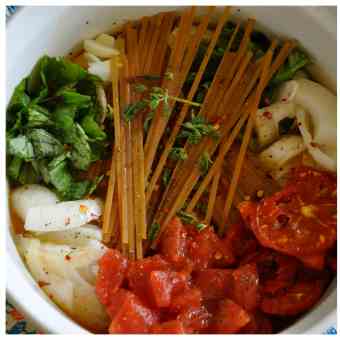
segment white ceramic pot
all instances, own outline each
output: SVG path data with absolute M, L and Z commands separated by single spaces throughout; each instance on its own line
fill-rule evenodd
M 6 97 L 8 101 L 14 88 L 19 82 L 31 69 L 39 57 L 44 54 L 53 55 L 64 55 L 86 38 L 90 38 L 103 31 L 109 31 L 114 23 L 118 24 L 128 19 L 133 19 L 171 9 L 170 7 L 27 7 L 21 9 L 7 25 L 7 90 Z M 234 16 L 244 18 L 250 16 L 257 18 L 259 28 L 268 33 L 299 40 L 318 66 L 311 69 L 315 77 L 335 92 L 336 86 L 336 7 L 240 7 Z M 68 318 L 56 305 L 47 298 L 32 278 L 20 258 L 14 244 L 10 230 L 10 220 L 8 217 L 7 242 L 7 292 L 24 313 L 30 317 L 44 332 L 58 334 L 87 333 L 87 331 Z M 317 334 L 325 333 L 332 327 L 336 327 L 336 280 L 334 280 L 320 302 L 307 314 L 290 327 L 283 333 L 304 334 L 302 333 Z

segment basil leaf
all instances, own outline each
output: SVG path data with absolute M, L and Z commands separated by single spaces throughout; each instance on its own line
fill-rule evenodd
M 27 114 L 26 112 L 27 118 L 27 122 L 25 127 L 28 128 L 47 126 L 52 124 L 50 114 L 48 110 L 38 105 L 33 105 L 28 108 Z
M 33 129 L 29 134 L 29 138 L 32 142 L 36 159 L 57 157 L 57 156 L 64 152 L 64 148 L 60 141 L 44 129 Z
M 16 137 L 10 139 L 9 138 L 7 151 L 9 155 L 15 156 L 26 161 L 30 161 L 34 159 L 34 151 L 33 146 L 31 142 L 27 136 L 23 135 L 20 135 Z
M 89 115 L 84 116 L 81 122 L 81 126 L 89 137 L 97 141 L 104 141 L 107 137 L 106 133 L 102 130 L 96 121 L 95 122 L 94 116 L 89 114 Z

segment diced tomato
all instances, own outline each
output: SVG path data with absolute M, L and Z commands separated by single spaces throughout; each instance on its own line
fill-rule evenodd
M 185 273 L 171 271 L 153 271 L 150 273 L 149 284 L 147 291 L 149 291 L 155 306 L 160 308 L 161 307 L 168 307 L 171 301 L 172 295 L 184 290 L 184 289 L 188 287 L 188 275 Z
M 259 311 L 255 311 L 254 313 L 250 313 L 249 315 L 250 317 L 250 321 L 246 326 L 242 328 L 241 333 L 250 334 L 268 334 L 272 333 L 272 325 L 270 321 L 264 314 Z
M 232 289 L 233 285 L 233 281 L 232 270 L 228 269 L 202 269 L 204 270 L 197 271 L 193 277 L 194 279 L 194 284 L 200 289 L 202 293 L 202 297 L 204 300 L 225 298 L 229 295 Z
M 225 299 L 220 302 L 219 307 L 216 313 L 213 318 L 209 329 L 214 332 L 219 333 L 229 334 L 238 332 L 240 330 L 250 321 L 250 317 L 248 313 L 240 306 L 231 300 L 229 299 Z
M 191 289 L 187 289 L 173 297 L 170 305 L 169 308 L 172 311 L 179 312 L 189 307 L 193 308 L 197 308 L 200 307 L 202 299 L 202 294 L 200 290 L 196 288 L 189 288 Z
M 96 293 L 99 300 L 103 305 L 107 305 L 109 302 L 112 294 L 114 294 L 120 287 L 124 279 L 128 265 L 128 260 L 117 250 L 113 249 L 109 249 L 101 258 L 99 261 L 99 270 L 96 279 Z
M 324 283 L 319 280 L 315 280 L 311 281 L 298 281 L 295 285 L 280 293 L 273 296 L 265 296 L 262 301 L 261 306 L 262 311 L 268 314 L 281 315 L 283 316 L 288 315 L 296 315 L 302 313 L 310 308 L 319 300 L 323 290 Z
M 144 259 L 135 261 L 130 261 L 127 272 L 127 276 L 129 287 L 145 304 L 149 305 L 154 303 L 150 294 L 150 273 L 153 271 L 166 271 L 170 270 L 170 264 L 164 259 L 158 255 L 153 256 Z
M 178 217 L 174 217 L 171 221 L 167 226 L 161 238 L 161 245 L 160 247 L 161 253 L 169 262 L 174 263 L 180 263 L 184 261 L 186 255 L 187 249 L 187 233 L 186 229 L 183 225 Z
M 336 179 L 327 173 L 303 168 L 294 172 L 293 178 L 285 188 L 281 191 L 268 198 L 266 198 L 259 203 L 243 202 L 239 208 L 244 220 L 248 223 L 255 234 L 257 239 L 262 245 L 293 256 L 307 256 L 320 254 L 331 248 L 334 244 L 336 239 Z
M 210 318 L 211 320 L 211 315 L 206 309 L 203 305 L 197 308 L 188 306 L 188 308 L 181 313 L 177 318 L 177 320 L 181 321 L 189 334 L 189 332 L 197 331 L 201 331 L 207 328 L 209 324 Z
M 108 313 L 112 318 L 112 320 L 109 329 L 109 334 L 117 334 L 121 333 L 126 334 L 131 333 L 139 334 L 144 333 L 148 333 L 153 325 L 159 322 L 159 318 L 156 312 L 153 311 L 145 306 L 136 295 L 131 292 L 121 288 L 116 294 L 112 296 L 111 304 L 108 308 Z
M 258 305 L 260 300 L 259 285 L 259 278 L 257 270 L 256 264 L 248 264 L 238 268 L 232 272 L 233 280 L 233 287 L 231 296 L 234 301 L 244 308 L 249 311 L 254 310 Z
M 199 270 L 213 266 L 214 267 L 227 266 L 233 264 L 235 260 L 230 248 L 226 247 L 223 243 L 221 239 L 217 236 L 212 227 L 208 227 L 201 231 L 193 234 L 192 238 L 189 242 L 188 256 L 194 264 L 194 268 Z
M 151 332 L 155 334 L 182 334 L 186 333 L 186 331 L 182 322 L 178 320 L 173 320 L 158 324 L 152 327 Z

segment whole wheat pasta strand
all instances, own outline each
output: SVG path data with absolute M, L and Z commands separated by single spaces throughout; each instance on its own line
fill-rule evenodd
M 166 161 L 171 150 L 173 146 L 177 136 L 181 128 L 183 122 L 188 112 L 189 106 L 185 104 L 182 108 L 169 137 L 167 141 L 156 168 L 152 175 L 149 185 L 147 187 L 146 201 L 149 202 L 150 200 L 156 184 L 164 168 Z M 189 92 L 187 99 L 192 101 L 195 95 L 200 83 L 212 53 L 216 45 L 219 36 L 225 23 L 229 17 L 230 13 L 230 9 L 228 6 L 224 11 L 218 22 L 215 30 L 213 34 L 205 55 Z
M 247 51 L 250 40 L 250 36 L 256 21 L 252 19 L 248 19 L 243 36 L 241 41 L 240 46 L 230 67 L 224 78 L 222 83 L 224 87 L 228 87 L 235 74 L 240 63 Z M 214 83 L 220 84 L 220 79 L 214 77 L 213 81 L 206 95 L 207 98 L 206 105 L 214 106 L 208 110 L 206 109 L 204 103 L 202 107 L 202 112 L 204 112 L 204 115 L 208 118 L 215 112 L 214 107 L 218 107 L 219 101 L 215 100 L 215 96 Z
M 220 167 L 217 172 L 215 177 L 214 177 L 210 192 L 209 191 L 209 196 L 207 210 L 205 217 L 205 220 L 204 220 L 207 225 L 210 225 L 212 216 L 213 214 L 215 203 L 217 193 L 222 170 L 221 167 Z
M 118 201 L 117 203 L 119 207 L 120 215 L 119 213 L 121 232 L 120 231 L 121 238 L 122 250 L 126 248 L 124 245 L 128 244 L 127 215 L 128 214 L 127 207 L 127 198 L 124 192 L 125 191 L 126 181 L 124 168 L 125 160 L 125 144 L 121 127 L 121 121 L 119 109 L 119 97 L 121 94 L 121 101 L 123 105 L 123 96 L 124 88 L 123 81 L 123 77 L 118 75 L 117 64 L 117 57 L 112 57 L 112 70 L 113 102 L 113 112 L 115 131 L 115 149 L 116 165 L 117 181 Z M 122 72 L 126 73 L 125 69 L 126 67 L 126 60 L 123 55 L 123 68 Z M 121 90 L 118 92 L 118 80 L 120 77 L 119 84 Z
M 229 214 L 239 178 L 242 167 L 242 165 L 245 155 L 251 136 L 254 120 L 253 122 L 253 117 L 257 110 L 261 99 L 261 96 L 265 87 L 267 78 L 270 73 L 270 66 L 273 55 L 273 48 L 270 48 L 266 55 L 264 59 L 261 77 L 258 86 L 257 86 L 255 98 L 250 111 L 245 133 L 242 142 L 240 150 L 231 181 L 228 192 L 226 202 L 224 208 L 224 226 L 226 222 Z M 221 236 L 224 232 L 224 228 L 222 231 L 220 228 L 219 232 Z
M 139 182 L 140 172 L 139 174 L 140 162 L 141 160 L 144 165 L 144 160 L 143 155 L 141 155 L 139 151 L 140 135 L 142 133 L 139 122 L 141 118 L 140 114 L 131 123 L 131 138 L 130 142 L 132 151 L 132 164 L 131 168 L 132 176 L 132 198 L 133 202 L 129 212 L 134 215 L 134 218 L 129 235 L 134 234 L 135 238 L 134 253 L 137 253 L 137 249 L 142 249 L 142 230 L 147 228 L 142 226 L 147 222 L 142 217 L 145 213 L 145 204 L 144 187 L 140 190 Z M 127 49 L 127 56 L 129 64 L 129 74 L 131 78 L 137 75 L 139 71 L 138 48 L 135 47 L 138 46 L 137 30 L 128 25 L 126 29 Z M 135 101 L 137 97 L 136 93 L 131 93 L 131 101 Z M 138 252 L 138 258 L 142 258 L 142 254 Z
M 155 29 L 152 35 L 148 35 L 149 39 L 151 38 L 150 44 L 147 52 L 148 52 L 144 65 L 144 69 L 149 69 L 151 68 L 152 60 L 152 53 L 155 51 L 156 47 L 159 37 L 162 33 L 161 28 L 162 28 L 162 24 L 164 21 L 164 13 L 161 13 L 156 16 L 156 22 Z
M 113 149 L 111 167 L 110 171 L 109 182 L 105 200 L 104 210 L 103 217 L 103 228 L 102 226 L 103 241 L 104 243 L 108 243 L 111 239 L 113 227 L 113 225 L 115 222 L 111 217 L 113 208 L 112 210 L 116 181 L 115 170 L 115 162 L 114 151 Z

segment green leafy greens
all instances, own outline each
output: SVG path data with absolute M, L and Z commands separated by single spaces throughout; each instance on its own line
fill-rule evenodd
M 31 183 L 45 183 L 55 190 L 62 200 L 80 199 L 94 191 L 101 178 L 96 178 L 93 182 L 86 180 L 77 180 L 81 171 L 87 170 L 93 161 L 98 159 L 99 150 L 98 146 L 99 142 L 106 148 L 107 133 L 100 119 L 102 110 L 98 101 L 96 89 L 102 82 L 95 76 L 90 74 L 80 66 L 62 58 L 43 56 L 36 64 L 30 74 L 20 82 L 15 89 L 7 108 L 7 171 L 9 178 L 12 182 L 24 184 Z

